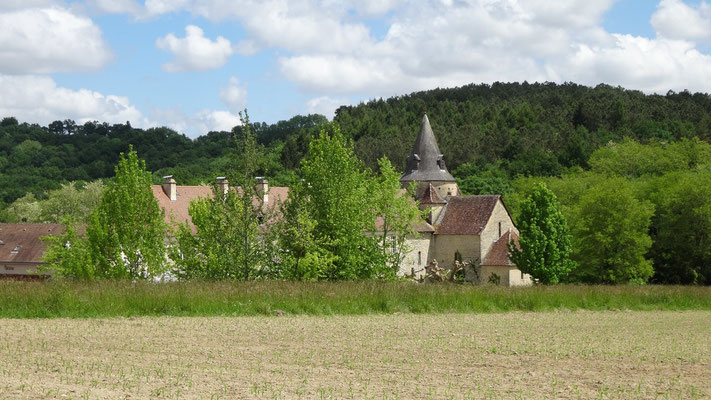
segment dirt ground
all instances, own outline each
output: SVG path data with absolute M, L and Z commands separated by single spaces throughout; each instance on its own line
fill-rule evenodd
M 348 316 L 309 317 L 305 316 L 258 317 L 12 320 L 0 319 L 0 399 L 31 399 L 54 398 L 91 399 L 191 398 L 210 399 L 254 398 L 533 398 L 711 398 L 711 312 L 578 312 L 540 313 Z

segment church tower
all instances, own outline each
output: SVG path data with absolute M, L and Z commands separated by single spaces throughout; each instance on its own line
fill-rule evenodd
M 419 132 L 415 141 L 412 153 L 407 159 L 405 171 L 400 180 L 403 187 L 407 187 L 414 182 L 417 182 L 416 197 L 419 199 L 426 195 L 433 197 L 431 192 L 434 188 L 438 197 L 446 201 L 450 197 L 455 196 L 459 196 L 460 194 L 455 178 L 449 173 L 445 165 L 444 158 L 438 147 L 427 115 L 424 115 Z

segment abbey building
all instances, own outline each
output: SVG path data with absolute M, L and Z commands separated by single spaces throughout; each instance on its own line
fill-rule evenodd
M 443 155 L 439 149 L 427 116 L 424 115 L 412 152 L 407 159 L 405 171 L 400 180 L 404 188 L 417 184 L 415 194 L 421 209 L 429 209 L 428 221 L 417 228 L 419 235 L 408 240 L 409 250 L 401 266 L 400 274 L 423 274 L 425 266 L 436 260 L 439 266 L 450 268 L 456 260 L 469 265 L 465 270 L 467 279 L 479 283 L 493 282 L 506 286 L 529 285 L 532 277 L 521 272 L 508 258 L 507 243 L 511 242 L 518 243 L 518 231 L 500 195 L 462 195 L 454 178 L 447 170 Z

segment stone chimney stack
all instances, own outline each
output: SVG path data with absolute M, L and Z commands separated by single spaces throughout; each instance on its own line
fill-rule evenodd
M 219 188 L 222 192 L 224 194 L 228 193 L 229 187 L 229 183 L 226 177 L 221 176 L 216 178 L 216 183 Z
M 177 201 L 177 185 L 175 180 L 174 180 L 172 175 L 168 175 L 163 177 L 163 181 L 162 188 L 165 194 L 169 197 L 170 201 Z
M 266 178 L 262 177 L 256 177 L 256 192 L 258 196 L 262 196 L 263 203 L 266 204 L 268 203 L 268 190 L 269 192 L 268 182 Z

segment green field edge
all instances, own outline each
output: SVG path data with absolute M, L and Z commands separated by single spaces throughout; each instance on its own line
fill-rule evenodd
M 0 318 L 98 318 L 152 316 L 254 316 L 277 315 L 356 315 L 406 313 L 420 314 L 431 313 L 496 313 L 518 311 L 628 310 L 633 311 L 678 310 L 711 310 L 711 287 L 687 286 L 598 286 L 576 285 L 538 286 L 519 288 L 505 288 L 488 285 L 478 286 L 459 284 L 418 284 L 407 282 L 381 282 L 377 281 L 304 283 L 275 281 L 251 282 L 210 282 L 138 283 L 110 281 L 85 283 L 61 281 L 38 282 L 0 281 Z

